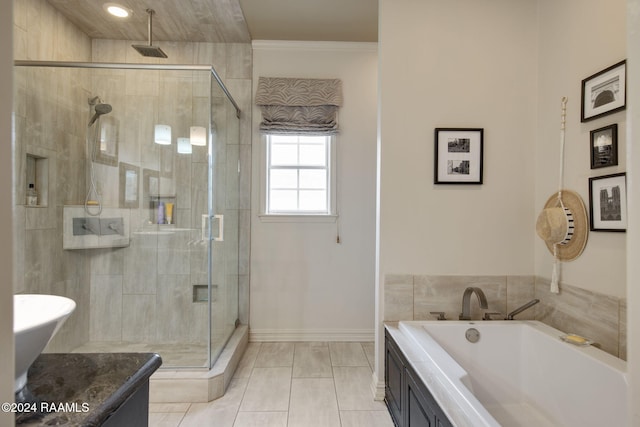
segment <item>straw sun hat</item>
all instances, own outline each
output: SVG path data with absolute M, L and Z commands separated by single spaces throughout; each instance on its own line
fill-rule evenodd
M 559 261 L 572 261 L 582 254 L 587 241 L 588 232 L 586 208 L 580 196 L 571 190 L 561 190 L 559 199 L 558 193 L 554 193 L 547 201 L 536 222 L 536 231 L 538 235 L 545 243 L 550 252 L 554 255 L 554 245 L 556 246 L 555 255 Z

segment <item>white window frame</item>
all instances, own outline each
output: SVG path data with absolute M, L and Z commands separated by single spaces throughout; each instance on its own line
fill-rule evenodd
M 335 222 L 337 217 L 336 192 L 337 185 L 336 178 L 336 137 L 332 135 L 327 136 L 328 151 L 327 156 L 327 174 L 328 178 L 327 191 L 328 193 L 327 198 L 328 208 L 327 212 L 308 212 L 302 211 L 272 212 L 268 211 L 269 178 L 270 170 L 269 148 L 271 143 L 270 140 L 270 135 L 261 135 L 261 143 L 261 208 L 259 216 L 262 221 L 267 222 Z M 293 169 L 302 169 L 304 168 L 290 167 Z

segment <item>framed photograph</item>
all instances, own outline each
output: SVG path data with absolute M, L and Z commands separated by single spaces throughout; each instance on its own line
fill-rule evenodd
M 627 223 L 626 173 L 618 173 L 604 176 L 589 178 L 590 229 L 592 231 L 605 231 L 622 232 L 626 231 Z
M 582 89 L 581 122 L 585 122 L 615 112 L 626 109 L 626 60 L 624 60 L 582 80 Z
M 435 151 L 434 184 L 482 184 L 483 176 L 483 128 L 435 128 Z
M 591 169 L 599 168 L 618 165 L 617 123 L 591 131 L 590 135 L 591 147 L 591 152 L 590 156 L 591 160 Z
M 119 166 L 119 204 L 121 208 L 133 208 L 137 209 L 139 206 L 139 189 L 140 167 L 121 162 Z

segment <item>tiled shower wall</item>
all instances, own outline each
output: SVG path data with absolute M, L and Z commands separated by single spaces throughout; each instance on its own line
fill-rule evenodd
M 84 70 L 75 70 L 70 73 L 61 73 L 54 69 L 39 70 L 19 67 L 14 74 L 15 87 L 14 91 L 15 125 L 14 181 L 15 185 L 14 225 L 14 291 L 22 293 L 49 293 L 69 296 L 77 302 L 76 310 L 48 347 L 52 351 L 64 351 L 85 342 L 89 335 L 89 294 L 90 258 L 87 253 L 62 251 L 62 205 L 70 203 L 78 203 L 84 196 L 84 152 L 87 106 L 75 103 L 75 99 L 87 99 L 90 93 L 90 74 Z M 14 2 L 14 55 L 15 59 L 91 61 L 91 40 L 59 14 L 44 0 L 22 0 Z M 46 201 L 41 192 L 40 207 L 25 207 L 27 165 L 27 155 L 40 159 L 46 159 L 46 168 L 36 185 L 40 191 L 47 187 Z
M 487 297 L 489 312 L 498 312 L 505 314 L 535 298 L 539 299 L 540 303 L 518 315 L 516 319 L 527 320 L 535 319 L 562 331 L 579 334 L 592 340 L 603 350 L 617 357 L 626 359 L 626 300 L 592 292 L 561 283 L 561 292 L 553 295 L 549 290 L 551 284 L 548 280 L 532 276 L 437 276 L 392 274 L 385 276 L 384 303 L 384 321 L 417 320 L 435 320 L 436 316 L 429 312 L 445 312 L 448 320 L 457 320 L 461 310 L 462 296 L 466 287 L 473 286 L 481 288 Z M 471 295 L 472 319 L 481 319 L 484 313 L 479 309 L 476 297 Z M 497 320 L 505 316 L 494 316 Z

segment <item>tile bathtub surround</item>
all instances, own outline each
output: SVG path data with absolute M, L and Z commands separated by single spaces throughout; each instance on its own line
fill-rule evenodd
M 593 341 L 603 350 L 622 359 L 626 359 L 626 300 L 589 291 L 569 285 L 561 284 L 559 295 L 549 293 L 550 283 L 548 279 L 536 278 L 535 294 L 541 301 L 536 310 L 536 319 L 557 329 L 583 336 Z
M 150 404 L 150 425 L 161 427 L 198 427 L 293 426 L 393 427 L 393 423 L 384 404 L 373 400 L 370 389 L 374 348 L 373 343 L 349 343 L 304 342 L 300 343 L 250 343 L 238 367 L 227 392 L 222 398 L 208 403 L 164 404 Z
M 448 320 L 457 320 L 461 310 L 462 296 L 466 287 L 476 286 L 482 289 L 488 300 L 489 311 L 507 313 L 535 298 L 540 299 L 540 303 L 517 316 L 518 319 L 535 319 L 563 331 L 579 334 L 593 340 L 603 350 L 617 357 L 626 359 L 626 300 L 592 292 L 562 283 L 560 294 L 551 294 L 549 290 L 550 284 L 549 280 L 532 276 L 439 276 L 394 274 L 385 276 L 385 321 L 416 320 L 435 320 L 436 316 L 429 313 L 433 311 L 444 311 Z M 480 319 L 483 311 L 478 308 L 477 298 L 472 294 L 471 306 L 473 319 Z
M 452 276 L 402 275 L 386 275 L 385 280 L 385 321 L 416 320 L 435 320 L 435 316 L 429 313 L 433 311 L 444 312 L 448 320 L 457 320 L 461 311 L 462 296 L 466 288 L 471 286 L 480 287 L 483 291 L 487 299 L 490 311 L 506 313 L 534 298 L 534 276 Z M 471 310 L 473 318 L 481 318 L 476 295 L 472 295 Z M 530 310 L 518 317 L 525 319 L 532 315 Z

